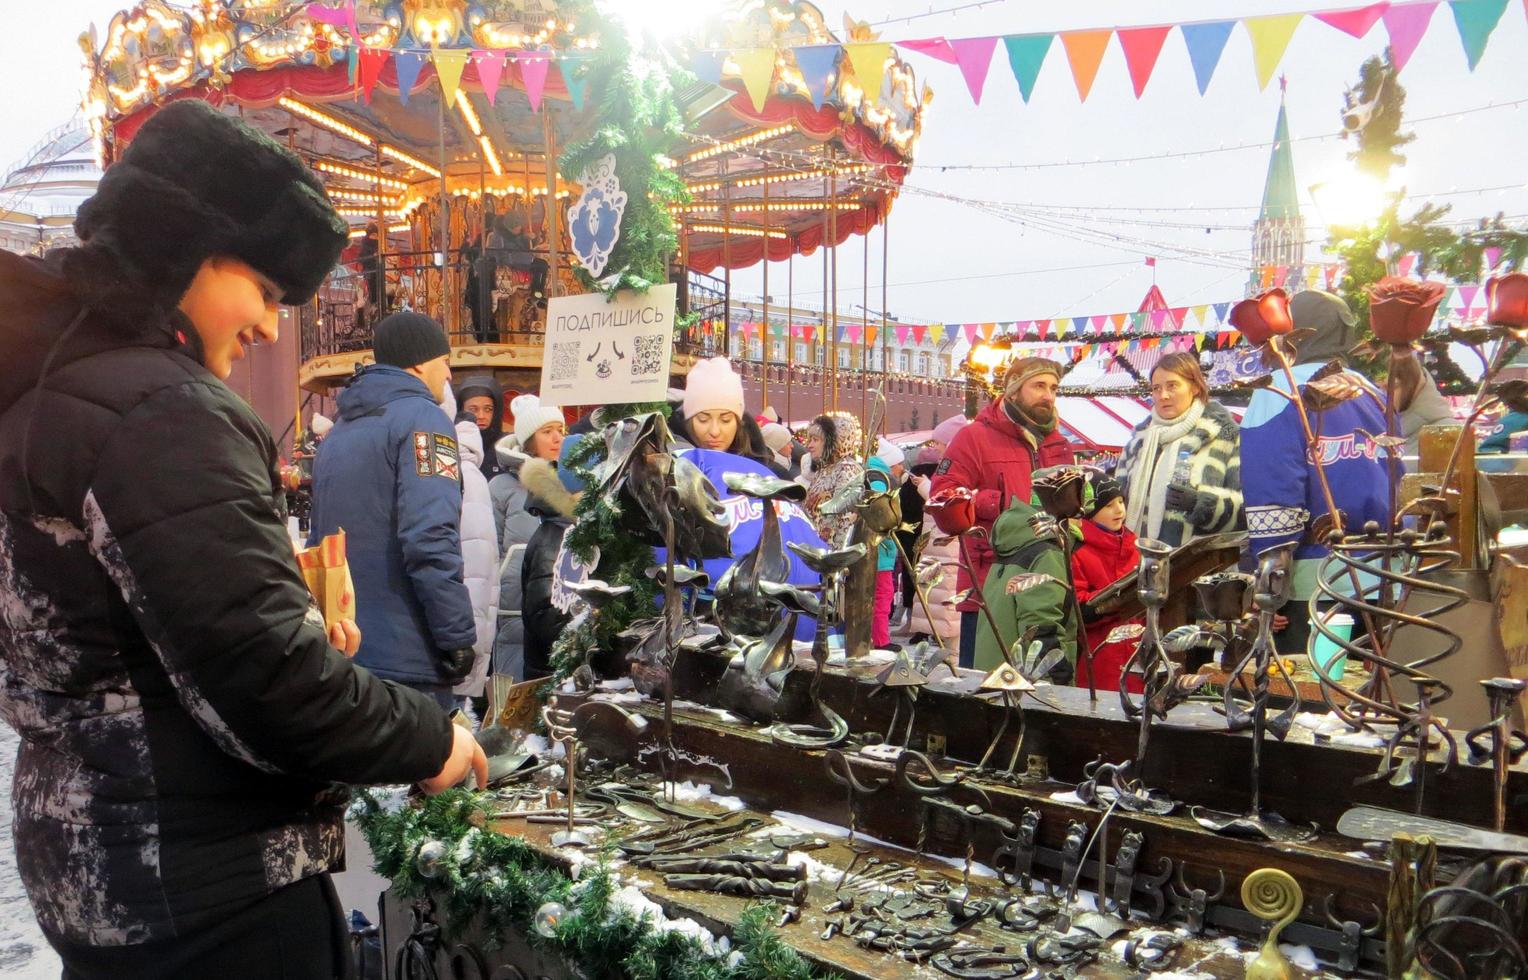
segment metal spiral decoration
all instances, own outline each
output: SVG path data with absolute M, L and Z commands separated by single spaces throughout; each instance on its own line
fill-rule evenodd
M 1492 858 L 1467 868 L 1452 884 L 1424 892 L 1418 903 L 1415 925 L 1406 938 L 1406 962 L 1435 977 L 1457 980 L 1491 977 L 1519 977 L 1528 972 L 1525 944 L 1528 940 L 1528 860 L 1518 856 Z
M 1118 687 L 1122 708 L 1128 718 L 1139 720 L 1138 751 L 1135 761 L 1136 771 L 1142 771 L 1153 717 L 1165 719 L 1169 710 L 1185 700 L 1206 681 L 1203 675 L 1184 676 L 1182 671 L 1168 656 L 1162 644 L 1160 614 L 1170 591 L 1170 556 L 1173 549 L 1160 541 L 1139 537 L 1136 544 L 1141 557 L 1137 581 L 1138 594 L 1145 611 L 1145 630 L 1135 650 L 1121 670 Z M 1127 688 L 1128 678 L 1136 667 L 1143 673 L 1143 695 L 1138 703 Z
M 1250 980 L 1284 980 L 1292 976 L 1289 962 L 1278 948 L 1279 934 L 1296 919 L 1303 905 L 1303 893 L 1297 881 L 1286 872 L 1275 868 L 1262 868 L 1251 873 L 1244 879 L 1241 890 L 1242 902 L 1247 911 L 1259 918 L 1270 922 L 1271 926 L 1258 954 L 1247 967 L 1245 976 Z
M 1456 564 L 1459 554 L 1448 549 L 1446 526 L 1436 521 L 1425 534 L 1410 529 L 1385 534 L 1371 521 L 1359 535 L 1332 534 L 1328 540 L 1329 554 L 1320 567 L 1317 594 L 1310 599 L 1312 629 L 1369 669 L 1370 678 L 1359 690 L 1341 688 L 1330 675 L 1329 665 L 1310 661 L 1331 711 L 1354 730 L 1371 730 L 1377 725 L 1396 725 L 1396 731 L 1387 739 L 1379 770 L 1370 779 L 1389 778 L 1396 787 L 1416 782 L 1418 810 L 1425 790 L 1425 761 L 1435 734 L 1446 750 L 1443 769 L 1457 761 L 1457 741 L 1435 714 L 1437 706 L 1453 695 L 1453 689 L 1428 669 L 1459 651 L 1463 643 L 1458 634 L 1437 622 L 1437 618 L 1468 603 L 1469 596 L 1463 590 L 1428 578 Z M 1404 625 L 1427 631 L 1442 641 L 1439 650 L 1407 662 L 1397 659 L 1393 649 L 1396 633 Z M 1353 639 L 1344 638 L 1327 625 L 1336 611 L 1349 611 L 1355 620 Z M 1416 689 L 1415 701 L 1403 701 L 1393 689 L 1396 676 L 1409 681 Z M 1416 746 L 1416 757 L 1396 762 L 1397 749 L 1409 742 Z M 1318 613 L 1317 604 L 1332 602 L 1332 612 Z M 1404 648 L 1415 650 L 1420 645 L 1409 637 Z M 1424 609 L 1419 593 L 1433 597 Z

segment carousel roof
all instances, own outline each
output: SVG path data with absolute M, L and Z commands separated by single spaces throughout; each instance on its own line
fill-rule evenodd
M 588 3 L 531 0 L 357 0 L 353 25 L 344 9 L 288 0 L 197 0 L 187 8 L 146 0 L 114 17 L 101 38 L 92 31 L 80 39 L 90 61 L 85 111 L 103 161 L 112 159 L 159 104 L 176 98 L 198 97 L 236 113 L 299 151 L 321 172 L 343 214 L 359 225 L 379 215 L 396 222 L 444 189 L 455 195 L 547 193 L 547 153 L 587 134 L 599 93 L 585 88 L 578 68 L 597 56 L 605 23 Z M 867 98 L 850 72 L 835 73 L 821 106 L 814 106 L 788 48 L 803 43 L 838 43 L 817 8 L 805 2 L 773 6 L 744 2 L 713 25 L 697 24 L 688 41 L 644 54 L 650 65 L 667 58 L 671 68 L 708 44 L 754 43 L 774 46 L 776 62 L 767 99 L 757 107 L 730 57 L 714 85 L 670 69 L 684 123 L 669 156 L 693 197 L 673 210 L 685 234 L 684 261 L 700 271 L 755 264 L 766 254 L 777 260 L 867 231 L 883 220 L 909 166 L 920 130 L 923 99 L 911 69 L 892 53 L 877 97 Z M 437 65 L 455 65 L 459 85 L 443 77 Z M 554 180 L 565 195 L 570 183 L 559 174 Z

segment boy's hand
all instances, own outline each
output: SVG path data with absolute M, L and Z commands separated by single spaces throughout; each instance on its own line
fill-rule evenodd
M 353 657 L 358 651 L 361 644 L 361 632 L 353 619 L 338 620 L 330 627 L 328 637 L 331 645 L 348 657 Z

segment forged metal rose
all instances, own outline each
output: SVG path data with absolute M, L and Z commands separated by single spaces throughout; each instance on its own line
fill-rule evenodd
M 1288 334 L 1293 328 L 1288 295 L 1282 288 L 1273 288 L 1254 298 L 1244 300 L 1234 306 L 1229 315 L 1229 322 L 1254 346 L 1260 346 L 1266 343 L 1275 335 Z
M 974 495 L 967 488 L 955 486 L 948 487 L 931 497 L 925 504 L 925 510 L 933 512 L 940 528 L 948 533 L 959 535 L 976 525 L 976 519 Z
M 1432 322 L 1435 312 L 1447 289 L 1443 283 L 1423 282 L 1390 275 L 1369 288 L 1371 326 L 1376 338 L 1395 346 L 1409 345 L 1422 337 Z
M 1511 273 L 1503 276 L 1493 277 L 1486 283 L 1488 322 L 1494 325 L 1513 327 L 1521 329 L 1528 328 L 1528 273 Z
M 1085 476 L 1081 468 L 1062 466 L 1037 472 L 1032 480 L 1032 489 L 1043 511 L 1060 521 L 1080 516 L 1083 508 L 1085 484 Z
M 1250 576 L 1240 573 L 1218 573 L 1196 579 L 1192 584 L 1209 619 L 1225 621 L 1239 620 L 1250 611 L 1253 581 Z

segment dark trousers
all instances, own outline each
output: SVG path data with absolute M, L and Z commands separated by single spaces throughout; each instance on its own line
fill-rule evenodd
M 353 975 L 348 936 L 337 895 L 328 873 L 287 886 L 200 933 L 172 940 L 117 947 L 88 947 L 48 937 L 63 961 L 63 980 L 135 980 L 139 978 L 214 978 L 218 980 L 349 980 Z
M 974 658 L 980 615 L 978 611 L 970 611 L 960 613 L 960 632 L 958 658 L 960 668 L 971 668 L 974 664 Z

